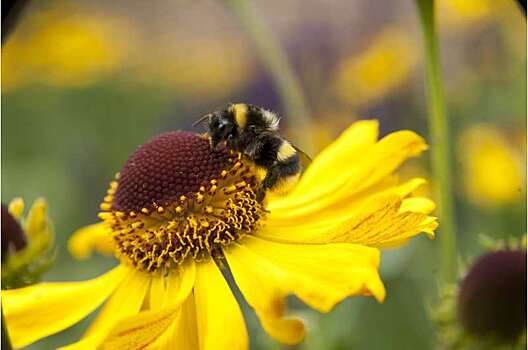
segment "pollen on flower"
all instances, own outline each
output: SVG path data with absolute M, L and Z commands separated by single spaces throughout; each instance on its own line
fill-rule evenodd
M 159 135 L 142 145 L 130 156 L 122 170 L 111 183 L 101 207 L 102 211 L 99 216 L 111 227 L 118 256 L 141 270 L 152 271 L 165 271 L 189 258 L 200 260 L 220 246 L 226 245 L 255 230 L 265 212 L 263 205 L 255 199 L 259 184 L 254 166 L 237 153 L 226 149 L 217 150 L 211 149 L 208 140 L 197 134 L 186 132 L 171 132 Z

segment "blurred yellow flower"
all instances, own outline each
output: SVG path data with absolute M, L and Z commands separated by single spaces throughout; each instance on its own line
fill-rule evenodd
M 468 199 L 475 204 L 483 207 L 498 206 L 522 200 L 522 193 L 525 186 L 525 175 L 522 164 L 523 157 L 518 149 L 509 143 L 507 136 L 497 128 L 491 125 L 481 124 L 467 129 L 460 135 L 458 152 L 463 168 L 463 181 Z
M 2 289 L 19 288 L 37 282 L 41 275 L 50 265 L 53 260 L 53 255 L 50 250 L 54 240 L 53 226 L 47 214 L 47 203 L 42 197 L 36 200 L 24 218 L 24 201 L 20 198 L 14 198 L 6 209 L 2 203 L 2 264 L 1 273 Z
M 252 78 L 252 72 L 250 52 L 245 46 L 235 39 L 225 38 L 219 41 L 218 38 L 195 38 L 191 39 L 187 37 L 177 38 L 171 37 L 171 43 L 178 43 L 175 47 L 167 43 L 148 43 L 151 61 L 141 62 L 137 69 L 137 80 L 151 82 L 159 82 L 178 91 L 179 95 L 187 99 L 193 99 L 202 100 L 204 96 L 221 99 L 231 94 Z
M 378 141 L 378 125 L 376 121 L 362 121 L 354 124 L 314 159 L 292 192 L 282 197 L 271 197 L 262 202 L 255 200 L 259 184 L 254 165 L 237 153 L 226 150 L 212 150 L 207 139 L 190 132 L 172 132 L 159 135 L 144 144 L 132 155 L 111 185 L 101 206 L 103 222 L 78 232 L 71 238 L 70 249 L 75 256 L 86 257 L 89 248 L 112 250 L 120 260 L 120 265 L 104 275 L 84 282 L 46 283 L 18 290 L 4 292 L 2 300 L 8 331 L 15 346 L 20 347 L 71 326 L 108 300 L 102 311 L 81 340 L 66 349 L 140 349 L 248 349 L 248 339 L 245 323 L 238 304 L 221 273 L 221 268 L 229 268 L 239 289 L 249 305 L 253 307 L 265 330 L 278 341 L 288 344 L 300 343 L 305 333 L 303 321 L 286 315 L 286 296 L 292 293 L 313 308 L 326 313 L 347 296 L 361 295 L 374 296 L 380 303 L 385 297 L 385 289 L 378 273 L 381 247 L 400 245 L 421 232 L 433 237 L 437 222 L 430 214 L 434 208 L 432 200 L 411 194 L 425 181 L 419 177 L 400 184 L 393 174 L 406 159 L 420 155 L 427 147 L 422 138 L 410 131 L 395 132 Z M 113 241 L 101 246 L 100 240 Z
M 98 17 L 94 15 L 86 16 L 71 13 L 65 8 L 55 8 L 28 15 L 6 43 L 2 55 L 2 91 L 8 91 L 28 83 L 37 82 L 59 86 L 81 86 L 89 84 L 120 67 L 126 55 L 126 47 L 132 44 L 132 36 L 129 32 L 130 28 L 121 21 Z
M 373 103 L 381 99 L 404 82 L 417 63 L 418 53 L 415 42 L 409 34 L 398 28 L 386 28 L 373 39 L 369 47 L 360 54 L 350 54 L 338 67 L 334 77 L 337 96 L 345 103 L 351 105 L 357 105 Z
M 446 25 L 456 24 L 457 26 L 461 25 L 474 23 L 497 15 L 506 3 L 514 3 L 507 0 L 445 0 L 437 3 L 441 14 L 439 17 Z

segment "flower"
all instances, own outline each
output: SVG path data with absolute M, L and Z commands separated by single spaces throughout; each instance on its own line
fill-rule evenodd
M 465 191 L 469 200 L 476 205 L 486 208 L 491 208 L 521 201 L 525 187 L 524 170 L 522 165 L 524 157 L 518 149 L 508 141 L 508 136 L 498 129 L 489 124 L 481 124 L 467 129 L 461 134 L 459 142 L 459 152 L 463 169 L 463 178 Z
M 2 91 L 11 91 L 31 83 L 39 82 L 53 86 L 66 87 L 76 87 L 89 85 L 98 80 L 119 69 L 127 55 L 128 48 L 133 47 L 134 38 L 130 26 L 126 21 L 93 15 L 88 16 L 78 13 L 73 9 L 66 6 L 41 9 L 28 15 L 6 43 L 4 49 L 2 67 L 3 82 Z
M 337 96 L 342 102 L 356 106 L 380 101 L 404 82 L 412 72 L 418 60 L 417 49 L 408 33 L 396 28 L 386 28 L 374 38 L 368 48 L 360 54 L 352 53 L 340 64 L 334 76 L 334 83 Z
M 460 26 L 464 26 L 475 23 L 495 17 L 510 3 L 504 0 L 468 0 L 464 1 L 448 0 L 438 4 L 443 16 L 439 16 L 443 21 L 445 25 L 453 27 L 460 30 Z
M 517 340 L 519 336 L 526 328 L 526 298 L 527 294 L 526 283 L 527 266 L 526 261 L 527 257 L 526 250 L 501 250 L 483 255 L 478 259 L 465 277 L 461 284 L 458 299 L 458 306 L 459 318 L 467 332 L 482 337 L 493 335 L 501 339 L 512 342 Z
M 7 207 L 2 204 L 2 270 L 1 275 L 2 289 L 19 288 L 36 282 L 44 271 L 50 266 L 53 259 L 53 255 L 50 250 L 53 242 L 53 226 L 47 215 L 47 206 L 45 200 L 40 198 L 35 201 L 26 217 L 23 217 L 24 203 L 21 198 L 14 198 Z
M 511 238 L 506 241 L 496 241 L 485 236 L 481 236 L 482 244 L 487 251 L 479 257 L 468 267 L 464 267 L 461 273 L 460 282 L 443 286 L 440 303 L 431 309 L 431 315 L 438 327 L 439 342 L 441 346 L 451 349 L 483 349 L 526 348 L 526 267 L 526 235 L 521 238 Z
M 138 148 L 112 183 L 101 206 L 103 222 L 82 229 L 71 238 L 70 249 L 75 256 L 86 257 L 92 248 L 114 251 L 120 260 L 119 266 L 96 279 L 79 282 L 47 283 L 4 293 L 2 300 L 8 329 L 15 347 L 21 347 L 76 323 L 107 300 L 103 309 L 82 339 L 66 348 L 103 348 L 218 349 L 246 349 L 248 345 L 247 333 L 241 311 L 219 267 L 230 269 L 235 282 L 248 304 L 253 307 L 265 330 L 278 341 L 288 344 L 300 343 L 305 333 L 302 320 L 287 315 L 285 297 L 292 293 L 317 311 L 328 312 L 337 303 L 349 296 L 359 295 L 374 296 L 380 303 L 385 297 L 385 289 L 378 273 L 381 247 L 400 245 L 422 231 L 432 237 L 437 224 L 436 219 L 428 215 L 435 207 L 430 199 L 413 196 L 412 191 L 425 182 L 422 178 L 400 183 L 393 173 L 406 158 L 418 155 L 427 148 L 422 138 L 409 130 L 393 133 L 378 141 L 378 124 L 374 121 L 362 121 L 354 124 L 317 156 L 290 193 L 283 196 L 269 196 L 264 203 L 256 201 L 256 192 L 262 175 L 253 164 L 239 154 L 226 150 L 212 150 L 204 137 L 188 132 L 172 132 L 159 135 Z
M 251 63 L 251 52 L 241 42 L 239 38 L 225 37 L 219 42 L 217 35 L 213 38 L 190 36 L 186 34 L 176 37 L 174 32 L 170 32 L 170 40 L 163 35 L 157 40 L 151 39 L 144 49 L 152 53 L 147 57 L 142 57 L 142 61 L 134 64 L 135 72 L 131 78 L 142 83 L 159 83 L 170 89 L 177 90 L 179 95 L 186 100 L 195 99 L 200 101 L 206 97 L 213 100 L 226 98 L 233 91 L 244 88 L 247 81 L 251 80 L 255 74 L 255 69 Z M 231 55 L 234 51 L 237 55 Z

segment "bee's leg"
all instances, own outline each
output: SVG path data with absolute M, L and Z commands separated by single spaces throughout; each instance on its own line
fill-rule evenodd
M 277 182 L 279 181 L 280 177 L 280 168 L 275 166 L 271 166 L 268 170 L 257 193 L 257 201 L 262 202 L 266 194 L 266 191 L 274 187 Z
M 261 186 L 258 190 L 256 195 L 256 199 L 258 202 L 262 202 L 264 200 L 266 193 L 266 189 Z
M 213 245 L 211 252 L 211 256 L 216 264 L 220 269 L 225 269 L 227 266 L 227 264 L 225 256 L 223 252 L 220 247 L 215 245 L 214 247 Z

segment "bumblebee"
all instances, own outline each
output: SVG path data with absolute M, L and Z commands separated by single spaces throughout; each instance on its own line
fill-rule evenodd
M 304 167 L 311 161 L 309 157 L 290 142 L 282 137 L 278 131 L 280 117 L 276 114 L 266 109 L 250 104 L 238 103 L 228 105 L 223 109 L 206 115 L 193 124 L 196 125 L 206 121 L 211 147 L 215 148 L 224 143 L 227 147 L 243 154 L 258 166 L 266 170 L 266 175 L 262 181 L 261 188 L 257 196 L 258 201 L 263 200 L 268 189 L 274 191 L 285 187 L 298 179 Z

